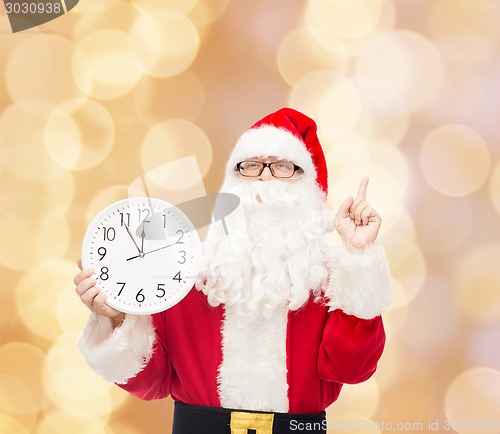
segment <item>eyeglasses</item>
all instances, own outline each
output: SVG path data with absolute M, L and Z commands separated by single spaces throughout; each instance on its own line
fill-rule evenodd
M 239 171 L 242 176 L 249 177 L 256 177 L 260 176 L 265 168 L 268 167 L 273 177 L 280 178 L 290 178 L 297 172 L 303 173 L 303 169 L 301 167 L 289 162 L 280 161 L 276 162 L 266 163 L 255 161 L 242 161 L 235 165 L 235 171 Z

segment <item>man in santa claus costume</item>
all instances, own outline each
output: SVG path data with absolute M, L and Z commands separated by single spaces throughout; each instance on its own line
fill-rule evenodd
M 333 219 L 326 209 L 327 167 L 313 120 L 295 110 L 284 108 L 263 118 L 240 137 L 227 163 L 225 180 L 221 191 L 239 195 L 239 208 L 226 218 L 227 234 L 221 223 L 213 224 L 204 245 L 202 271 L 195 286 L 181 302 L 167 311 L 149 316 L 137 316 L 120 313 L 105 304 L 105 294 L 98 288 L 90 270 L 83 270 L 75 278 L 76 290 L 82 301 L 92 312 L 78 344 L 88 363 L 95 372 L 141 399 L 150 400 L 171 396 L 175 402 L 173 434 L 243 434 L 252 429 L 261 434 L 304 432 L 326 433 L 325 409 L 336 400 L 343 385 L 363 382 L 373 374 L 384 347 L 385 337 L 381 314 L 391 301 L 390 276 L 383 248 L 376 240 L 382 219 L 366 201 L 368 178 L 362 180 L 357 195 L 346 199 Z M 343 241 L 338 245 L 328 245 L 324 235 L 335 227 Z

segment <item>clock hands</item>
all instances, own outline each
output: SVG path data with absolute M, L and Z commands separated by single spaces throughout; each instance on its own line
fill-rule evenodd
M 141 236 L 141 246 L 140 253 L 144 253 L 144 240 L 146 235 L 145 230 L 145 225 L 143 225 Z
M 140 255 L 139 256 L 143 254 L 143 253 L 142 249 L 140 249 L 135 240 L 130 230 L 124 221 L 123 223 L 129 235 L 137 249 Z M 144 242 L 144 237 L 142 237 L 142 243 Z M 143 232 L 144 234 L 144 229 Z M 140 235 L 142 236 L 142 234 Z
M 154 252 L 161 250 L 174 245 L 178 243 L 176 241 L 175 243 L 169 244 L 159 248 L 146 252 L 140 252 L 140 254 L 129 258 L 126 260 L 128 261 L 139 257 L 143 257 L 148 254 Z

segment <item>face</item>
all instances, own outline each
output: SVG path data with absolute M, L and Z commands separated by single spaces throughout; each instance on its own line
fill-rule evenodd
M 272 175 L 269 167 L 265 167 L 262 173 L 257 177 L 250 177 L 244 176 L 237 172 L 238 176 L 246 180 L 253 181 L 260 181 L 277 180 L 285 182 L 292 182 L 301 176 L 303 172 L 296 171 L 291 178 L 277 178 Z M 294 163 L 289 160 L 278 159 L 278 158 L 271 156 L 266 158 L 256 157 L 245 159 L 245 161 L 253 161 L 265 163 L 283 162 Z

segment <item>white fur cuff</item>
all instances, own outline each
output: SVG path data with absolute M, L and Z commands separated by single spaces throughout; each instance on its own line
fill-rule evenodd
M 123 323 L 113 331 L 110 319 L 101 315 L 91 314 L 86 326 L 78 340 L 77 344 L 88 364 L 97 374 L 109 381 L 124 385 L 128 380 L 138 374 L 145 366 L 152 356 L 155 333 L 151 320 L 151 316 L 138 316 L 127 314 Z
M 390 284 L 390 273 L 383 247 L 376 241 L 361 253 L 352 253 L 342 244 L 334 248 L 330 264 L 331 273 L 329 285 L 325 294 L 329 300 L 330 311 L 341 308 L 345 313 L 365 319 L 370 319 L 382 313 L 392 303 L 392 292 Z

